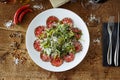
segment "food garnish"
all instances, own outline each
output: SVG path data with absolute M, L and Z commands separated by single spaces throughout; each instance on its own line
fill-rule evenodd
M 55 16 L 49 16 L 46 21 L 46 25 L 45 26 L 41 25 L 35 28 L 34 32 L 36 39 L 37 40 L 35 40 L 33 45 L 36 51 L 40 52 L 40 57 L 43 61 L 48 62 L 49 62 L 54 66 L 58 67 L 62 65 L 64 62 L 64 61 L 68 63 L 69 62 L 73 61 L 75 57 L 75 54 L 81 51 L 82 51 L 82 45 L 79 40 L 80 38 L 81 40 L 82 32 L 79 28 L 75 27 L 72 19 L 67 17 L 66 17 L 61 20 L 60 20 Z

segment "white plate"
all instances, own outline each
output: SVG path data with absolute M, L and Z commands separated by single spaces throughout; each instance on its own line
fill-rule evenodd
M 33 19 L 28 28 L 26 35 L 26 46 L 29 54 L 33 61 L 39 66 L 44 69 L 49 70 L 47 71 L 60 72 L 65 71 L 71 69 L 79 64 L 84 58 L 87 53 L 89 46 L 90 39 L 89 37 L 89 33 L 86 25 L 82 19 L 77 15 L 73 12 L 72 11 L 60 8 L 55 8 L 53 9 L 49 9 L 39 14 Z M 60 67 L 56 67 L 51 65 L 50 62 L 45 62 L 40 59 L 40 55 L 39 52 L 38 52 L 34 49 L 33 44 L 36 38 L 34 34 L 34 32 L 35 28 L 39 26 L 40 25 L 46 25 L 46 20 L 49 16 L 53 15 L 59 18 L 60 20 L 66 17 L 72 18 L 73 22 L 74 20 L 74 25 L 80 29 L 82 30 L 83 36 L 82 34 L 82 39 L 79 41 L 81 42 L 83 46 L 83 50 L 75 55 L 75 57 L 74 61 L 68 63 L 64 62 Z

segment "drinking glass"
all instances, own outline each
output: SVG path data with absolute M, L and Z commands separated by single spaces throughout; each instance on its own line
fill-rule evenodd
M 97 17 L 94 13 L 100 6 L 102 4 L 98 3 L 102 0 L 81 0 L 81 4 L 83 8 L 89 11 L 90 11 L 89 17 L 88 15 L 87 17 L 87 21 L 88 19 L 87 24 L 89 26 L 97 26 L 100 22 L 100 17 Z

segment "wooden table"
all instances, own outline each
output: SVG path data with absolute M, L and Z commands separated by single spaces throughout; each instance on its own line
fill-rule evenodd
M 88 27 L 90 35 L 90 47 L 86 57 L 85 58 L 81 63 L 74 68 L 70 70 L 63 72 L 58 73 L 54 72 L 50 72 L 43 69 L 38 66 L 32 61 L 27 52 L 25 45 L 25 36 L 28 26 L 31 21 L 35 16 L 43 11 L 53 7 L 52 6 L 48 0 L 42 0 L 42 4 L 43 4 L 44 8 L 39 10 L 34 10 L 34 12 L 26 14 L 21 24 L 17 25 L 18 26 L 14 25 L 11 29 L 10 27 L 9 29 L 4 26 L 4 24 L 6 21 L 13 20 L 13 17 L 15 12 L 19 7 L 23 5 L 22 3 L 15 3 L 1 4 L 0 2 L 0 80 L 119 80 L 120 78 L 120 68 L 118 67 L 104 67 L 102 64 L 102 58 L 103 60 L 102 53 L 102 23 L 106 22 L 108 21 L 108 17 L 111 15 L 115 16 L 117 22 L 117 16 L 118 10 L 120 13 L 120 0 L 108 0 L 107 2 L 103 3 L 99 9 L 94 12 L 96 15 L 101 17 L 101 22 L 98 26 L 94 27 Z M 88 16 L 90 12 L 89 12 L 81 7 L 83 6 L 80 5 L 80 1 L 75 2 L 77 3 L 73 3 L 69 2 L 59 7 L 62 8 L 68 9 L 79 15 L 85 22 L 87 21 L 87 17 L 85 16 Z M 15 34 L 17 33 L 21 35 L 22 35 L 22 41 L 20 45 L 19 44 L 19 49 L 15 50 L 13 50 L 10 46 L 11 43 L 16 40 L 17 41 L 16 38 L 10 36 L 11 34 Z M 15 64 L 15 57 L 19 57 L 20 59 L 19 63 L 17 64 Z M 37 3 L 30 2 L 28 3 L 32 5 L 36 4 Z M 19 39 L 18 44 L 21 39 L 21 37 L 19 37 L 18 39 L 17 37 L 18 41 Z M 100 42 L 95 42 L 96 39 L 99 39 Z M 38 4 L 40 4 L 41 3 L 39 0 Z

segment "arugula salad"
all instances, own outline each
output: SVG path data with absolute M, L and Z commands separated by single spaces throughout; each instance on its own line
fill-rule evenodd
M 36 40 L 35 40 L 33 45 L 36 51 L 40 52 L 40 57 L 43 61 L 48 62 L 49 62 L 54 66 L 58 67 L 62 65 L 64 61 L 66 62 L 70 62 L 74 60 L 75 56 L 75 54 L 81 51 L 82 51 L 82 46 L 79 40 L 80 38 L 81 40 L 82 32 L 82 31 L 76 27 L 75 27 L 72 19 L 67 17 L 66 17 L 61 20 L 60 20 L 55 16 L 49 16 L 46 21 L 46 26 L 41 25 L 36 28 L 35 27 L 34 33 L 36 37 Z

